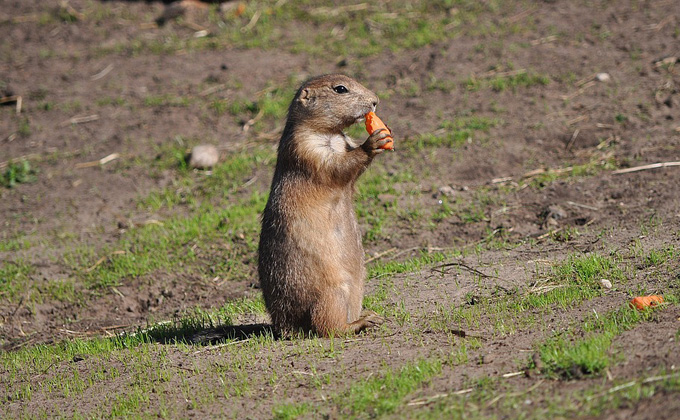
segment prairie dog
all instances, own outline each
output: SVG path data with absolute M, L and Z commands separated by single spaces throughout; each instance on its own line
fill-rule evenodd
M 262 227 L 259 245 L 259 277 L 266 305 L 276 331 L 284 335 L 296 332 L 313 332 L 324 337 L 336 333 L 359 332 L 384 321 L 373 311 L 361 311 L 366 272 L 361 237 L 353 205 L 355 182 L 376 155 L 380 153 L 389 133 L 384 130 L 376 131 L 364 141 L 353 140 L 342 131 L 362 118 L 370 111 L 374 111 L 379 101 L 376 95 L 353 79 L 343 75 L 334 74 L 311 78 L 299 88 L 289 108 L 287 120 L 279 145 L 276 165 L 269 198 L 262 217 Z

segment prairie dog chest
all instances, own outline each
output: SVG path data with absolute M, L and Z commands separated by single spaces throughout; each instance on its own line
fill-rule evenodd
M 335 191 L 330 191 L 313 199 L 297 200 L 297 210 L 291 228 L 291 238 L 295 237 L 300 241 L 315 247 L 327 249 L 340 246 L 344 249 L 354 248 L 360 243 L 361 237 L 352 201 L 352 192 L 347 189 Z

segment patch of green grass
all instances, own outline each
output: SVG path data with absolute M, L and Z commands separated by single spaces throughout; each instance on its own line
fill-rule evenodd
M 228 111 L 233 115 L 239 117 L 244 121 L 253 120 L 256 128 L 261 120 L 270 120 L 281 121 L 285 118 L 289 105 L 295 93 L 290 86 L 295 86 L 299 84 L 299 81 L 290 77 L 288 87 L 278 87 L 270 86 L 259 93 L 256 100 L 238 100 L 232 101 L 228 104 L 220 101 L 212 102 L 211 107 L 219 114 Z
M 456 345 L 452 345 L 452 351 L 448 356 L 447 362 L 451 366 L 460 366 L 469 363 L 469 350 L 479 350 L 482 346 L 482 341 L 478 338 L 473 337 L 469 338 L 462 338 L 451 335 L 450 340 Z
M 549 185 L 558 179 L 586 177 L 595 175 L 606 170 L 612 170 L 617 168 L 617 164 L 613 157 L 605 159 L 594 159 L 587 163 L 574 165 L 573 166 L 556 170 L 549 169 L 542 173 L 532 177 L 522 183 L 523 186 L 526 182 L 534 188 L 543 188 Z
M 680 253 L 676 247 L 672 245 L 662 249 L 653 249 L 648 252 L 644 257 L 643 264 L 646 267 L 655 267 L 660 266 L 664 264 L 669 261 L 676 260 L 680 257 Z
M 577 238 L 581 235 L 576 227 L 569 226 L 565 226 L 560 229 L 554 231 L 550 233 L 550 238 L 557 242 L 569 242 Z
M 385 262 L 381 261 L 376 261 L 368 266 L 368 279 L 389 276 L 396 274 L 417 271 L 431 264 L 442 262 L 447 258 L 447 254 L 440 252 L 426 253 L 428 252 L 422 252 L 419 256 L 403 261 L 389 261 Z
M 237 193 L 254 175 L 259 166 L 272 166 L 275 156 L 273 150 L 266 148 L 262 148 L 234 153 L 228 156 L 214 167 L 210 173 L 198 173 L 190 171 L 187 164 L 186 155 L 187 146 L 183 140 L 181 146 L 172 145 L 161 149 L 154 165 L 156 170 L 167 169 L 174 169 L 178 171 L 172 186 L 159 191 L 153 192 L 139 201 L 139 206 L 150 211 L 157 211 L 163 209 L 170 210 L 179 205 L 188 205 L 193 209 L 199 209 L 209 204 L 216 206 L 230 204 L 223 201 L 230 199 L 229 195 Z
M 83 110 L 83 106 L 79 99 L 76 99 L 72 100 L 63 102 L 58 105 L 59 109 L 66 113 L 75 113 L 79 112 Z
M 441 373 L 442 369 L 441 361 L 434 359 L 420 359 L 399 368 L 387 368 L 381 374 L 356 382 L 345 391 L 332 397 L 329 402 L 330 406 L 345 418 L 356 418 L 360 417 L 377 418 L 392 414 L 405 405 L 404 400 L 407 396 Z M 275 418 L 296 418 L 290 416 L 305 414 L 316 410 L 307 403 L 278 404 L 274 412 Z M 319 407 L 322 413 L 325 407 Z
M 291 420 L 299 418 L 304 415 L 308 413 L 312 408 L 310 403 L 302 402 L 304 403 L 290 404 L 277 404 L 272 410 L 274 418 L 278 420 Z
M 619 265 L 612 257 L 596 254 L 591 254 L 583 256 L 571 256 L 564 262 L 554 267 L 552 273 L 558 282 L 567 282 L 585 289 L 591 289 L 599 287 L 599 279 L 604 278 L 618 280 L 624 280 L 624 274 Z
M 21 118 L 18 125 L 17 132 L 20 136 L 25 138 L 30 136 L 32 132 L 29 119 L 27 118 Z
M 29 183 L 37 181 L 37 170 L 31 167 L 30 161 L 22 160 L 17 162 L 10 162 L 8 166 L 0 176 L 0 184 L 8 188 L 13 188 L 17 186 L 17 184 L 24 183 Z
M 641 401 L 663 393 L 671 395 L 680 391 L 680 374 L 666 371 L 662 371 L 655 374 L 648 373 L 644 376 L 633 381 L 626 379 L 619 379 L 612 382 L 594 383 L 584 389 L 565 390 L 555 394 L 553 389 L 535 384 L 512 388 L 507 382 L 485 378 L 469 385 L 474 391 L 461 395 L 435 396 L 418 400 L 428 403 L 416 406 L 406 407 L 400 413 L 399 418 L 420 419 L 439 419 L 443 418 L 460 419 L 517 418 L 520 412 L 520 418 L 534 419 L 545 418 L 575 418 L 585 416 L 600 417 L 620 408 L 635 406 Z
M 126 99 L 122 97 L 101 97 L 96 100 L 96 106 L 110 106 L 121 107 L 127 105 Z M 146 97 L 145 100 L 145 105 L 148 98 L 150 97 Z
M 358 192 L 355 207 L 358 219 L 367 225 L 367 229 L 364 233 L 364 243 L 384 238 L 386 234 L 383 230 L 386 225 L 395 223 L 399 215 L 396 200 L 398 193 L 394 186 L 399 183 L 406 183 L 414 180 L 411 171 L 406 168 L 395 173 L 389 173 L 381 163 L 377 162 L 357 181 Z M 394 197 L 393 201 L 385 199 L 390 197 Z
M 454 326 L 458 328 L 478 328 L 484 321 L 493 325 L 495 334 L 503 335 L 512 334 L 518 329 L 532 326 L 538 319 L 532 315 L 535 311 L 548 313 L 553 311 L 555 307 L 567 309 L 603 294 L 599 280 L 603 278 L 621 282 L 624 280 L 624 275 L 618 264 L 612 257 L 595 254 L 585 256 L 570 256 L 563 262 L 552 267 L 549 272 L 541 275 L 542 279 L 534 283 L 525 291 L 507 291 L 499 296 L 474 296 L 472 304 L 464 305 L 440 306 L 434 316 L 429 317 L 430 327 L 436 331 L 447 331 Z
M 546 367 L 541 371 L 549 376 L 569 379 L 583 375 L 595 375 L 604 371 L 611 363 L 615 357 L 610 350 L 615 337 L 626 331 L 631 329 L 639 323 L 651 319 L 652 311 L 640 311 L 626 306 L 602 315 L 595 314 L 586 318 L 578 327 L 573 327 L 550 338 L 536 347 Z
M 55 109 L 56 105 L 52 102 L 46 101 L 39 105 L 39 109 L 46 111 L 50 111 L 54 109 Z
M 119 242 L 97 254 L 86 246 L 64 256 L 66 261 L 90 289 L 119 285 L 127 278 L 142 276 L 157 270 L 184 270 L 193 265 L 202 265 L 204 270 L 212 265 L 215 274 L 237 280 L 252 275 L 259 228 L 259 217 L 268 196 L 257 189 L 246 191 L 242 188 L 253 176 L 259 165 L 270 162 L 273 155 L 270 149 L 260 149 L 235 153 L 216 166 L 210 174 L 187 170 L 183 154 L 184 148 L 171 148 L 156 164 L 162 167 L 175 166 L 179 168 L 174 185 L 140 199 L 140 206 L 154 212 L 161 210 L 170 211 L 181 204 L 191 208 L 189 216 L 171 216 L 166 219 L 129 229 Z M 219 251 L 219 257 L 212 258 Z
M 36 291 L 32 296 L 33 300 L 39 303 L 42 303 L 49 300 L 55 300 L 61 302 L 73 303 L 82 300 L 82 293 L 77 288 L 75 280 L 71 279 L 66 279 L 64 280 L 50 280 L 40 285 L 33 285 Z
M 30 277 L 35 269 L 33 265 L 21 259 L 16 259 L 13 261 L 5 261 L 0 267 L 0 299 L 6 299 L 11 302 L 17 302 L 30 287 L 31 280 Z
M 198 260 L 199 255 L 211 254 L 213 249 L 220 249 L 220 259 L 224 264 L 216 267 L 217 273 L 227 276 L 231 279 L 245 278 L 250 274 L 252 261 L 245 261 L 246 255 L 254 255 L 257 247 L 258 217 L 266 202 L 266 197 L 256 191 L 237 203 L 216 209 L 209 205 L 202 206 L 194 211 L 189 217 L 176 217 L 130 230 L 125 238 L 105 253 L 104 261 L 87 250 L 81 250 L 85 255 L 69 255 L 67 261 L 91 289 L 120 285 L 126 278 L 142 276 L 156 270 L 185 267 Z
M 420 360 L 406 365 L 398 369 L 389 369 L 383 375 L 355 383 L 350 389 L 333 400 L 344 415 L 354 416 L 366 413 L 372 417 L 376 417 L 392 413 L 403 406 L 405 397 L 435 376 L 441 373 L 442 367 L 440 360 Z
M 221 307 L 211 311 L 207 311 L 197 308 L 172 321 L 152 325 L 144 329 L 140 329 L 135 332 L 121 334 L 114 337 L 76 338 L 53 344 L 42 344 L 30 347 L 26 347 L 16 351 L 0 353 L 0 365 L 13 375 L 26 374 L 30 375 L 43 371 L 56 363 L 63 361 L 71 360 L 75 357 L 92 356 L 106 356 L 117 350 L 139 348 L 140 352 L 148 353 L 150 349 L 142 344 L 157 342 L 180 344 L 184 342 L 186 337 L 198 331 L 223 325 L 232 325 L 241 314 L 254 314 L 261 315 L 266 312 L 263 299 L 259 297 L 255 299 L 244 298 L 226 303 Z
M 296 53 L 304 53 L 320 57 L 366 57 L 378 54 L 386 50 L 396 51 L 419 48 L 466 33 L 474 35 L 486 34 L 498 37 L 506 33 L 515 33 L 527 28 L 523 25 L 499 23 L 497 19 L 479 18 L 492 10 L 495 15 L 501 12 L 510 13 L 515 9 L 513 5 L 491 4 L 468 2 L 452 2 L 448 0 L 419 3 L 401 0 L 380 5 L 339 5 L 328 1 L 316 2 L 281 2 L 274 0 L 264 0 L 248 6 L 240 16 L 234 16 L 230 13 L 222 14 L 213 9 L 210 13 L 211 36 L 200 38 L 183 37 L 173 34 L 153 39 L 139 37 L 112 46 L 98 47 L 95 52 L 100 55 L 115 53 L 132 55 L 149 54 L 173 54 L 180 51 L 219 50 L 226 48 L 270 49 L 275 48 Z
M 503 124 L 503 120 L 479 116 L 470 116 L 466 117 L 460 117 L 453 120 L 448 120 L 441 123 L 438 129 L 431 133 L 422 134 L 407 142 L 402 146 L 408 149 L 422 150 L 426 148 L 441 147 L 446 147 L 455 148 L 474 141 L 475 134 L 488 132 L 492 128 L 497 126 Z
M 73 12 L 76 10 L 71 7 L 67 7 L 66 5 L 61 5 L 56 11 L 56 17 L 60 22 L 67 23 L 74 23 L 80 20 L 80 17 Z
M 11 252 L 23 250 L 31 248 L 32 245 L 30 241 L 24 237 L 22 233 L 9 234 L 6 232 L 2 232 L 4 233 L 0 233 L 0 252 Z
M 220 116 L 226 113 L 229 109 L 229 105 L 230 101 L 223 99 L 216 99 L 218 100 L 214 100 L 209 104 L 209 108 L 213 110 L 214 111 L 216 115 Z

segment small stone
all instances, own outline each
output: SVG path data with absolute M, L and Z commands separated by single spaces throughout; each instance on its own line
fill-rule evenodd
M 610 280 L 606 279 L 601 279 L 600 282 L 603 288 L 607 289 L 611 289 L 612 288 L 612 284 Z
M 189 164 L 190 168 L 203 169 L 207 169 L 211 168 L 217 164 L 219 160 L 219 153 L 216 147 L 212 145 L 199 145 L 192 148 Z
M 611 80 L 611 76 L 607 73 L 597 73 L 595 77 L 597 81 L 602 82 L 608 82 Z
M 453 198 L 455 194 L 455 193 L 454 189 L 450 186 L 446 185 L 445 186 L 441 186 L 438 190 L 439 194 L 442 195 L 446 196 L 448 198 Z

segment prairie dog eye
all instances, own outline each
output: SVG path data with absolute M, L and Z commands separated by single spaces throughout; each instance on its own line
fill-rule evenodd
M 340 94 L 344 94 L 349 92 L 349 91 L 345 86 L 341 85 L 336 85 L 338 86 L 333 87 L 333 89 L 336 93 Z

